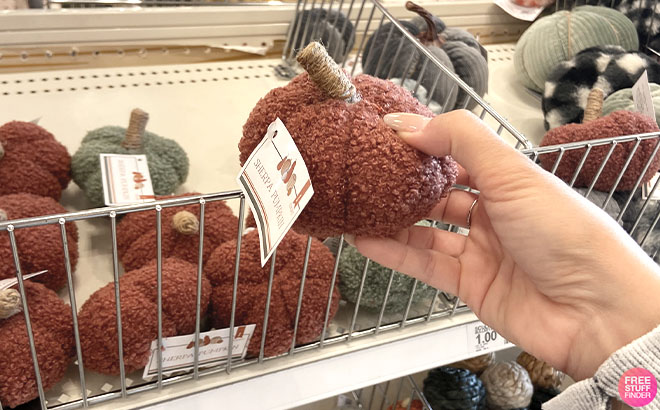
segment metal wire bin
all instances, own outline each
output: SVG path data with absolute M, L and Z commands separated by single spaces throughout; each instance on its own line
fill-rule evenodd
M 419 387 L 416 375 L 409 375 L 398 379 L 392 380 L 354 391 L 344 395 L 349 403 L 345 408 L 356 408 L 368 410 L 433 410 L 422 391 Z
M 263 362 L 361 338 L 412 325 L 449 317 L 468 309 L 457 298 L 436 290 L 434 297 L 421 306 L 412 302 L 417 283 L 412 284 L 405 310 L 394 317 L 385 314 L 386 296 L 378 313 L 369 315 L 360 308 L 359 298 L 355 304 L 343 306 L 333 322 L 329 318 L 331 293 L 328 298 L 322 333 L 317 341 L 304 345 L 291 344 L 289 351 L 281 356 L 265 357 L 262 342 L 260 354 L 255 358 L 202 369 L 197 362 L 191 372 L 168 377 L 163 374 L 161 363 L 156 380 L 137 383 L 127 381 L 129 377 L 124 370 L 123 357 L 119 354 L 121 374 L 119 378 L 112 381 L 110 390 L 100 392 L 90 388 L 81 350 L 77 321 L 77 310 L 82 300 L 76 300 L 75 283 L 68 253 L 66 222 L 93 221 L 110 229 L 115 304 L 117 309 L 117 328 L 121 330 L 121 316 L 119 279 L 121 271 L 117 249 L 117 217 L 136 212 L 152 212 L 157 238 L 161 237 L 163 209 L 192 204 L 199 207 L 200 222 L 197 279 L 199 289 L 203 273 L 204 215 L 207 204 L 216 201 L 237 201 L 239 221 L 237 239 L 240 250 L 246 201 L 239 190 L 152 202 L 144 204 L 105 208 L 0 222 L 0 233 L 9 237 L 26 322 L 28 326 L 28 336 L 42 408 L 77 408 L 128 396 L 169 385 L 224 372 L 229 373 L 235 368 L 258 365 Z M 361 72 L 360 61 L 375 62 L 377 73 L 384 64 L 397 64 L 403 47 L 414 47 L 417 54 L 415 65 L 410 61 L 398 79 L 400 84 L 413 81 L 409 87 L 416 93 L 422 86 L 423 79 L 434 67 L 436 73 L 422 102 L 429 106 L 435 97 L 437 84 L 446 80 L 451 82 L 450 95 L 461 89 L 469 96 L 463 106 L 476 105 L 473 111 L 491 126 L 497 134 L 506 139 L 535 161 L 545 155 L 557 155 L 554 172 L 567 152 L 583 150 L 581 164 L 576 171 L 576 176 L 595 147 L 607 146 L 611 148 L 596 177 L 603 171 L 609 158 L 617 147 L 631 146 L 627 162 L 619 175 L 620 179 L 642 141 L 655 141 L 654 155 L 660 146 L 659 133 L 625 137 L 552 147 L 535 148 L 524 136 L 453 72 L 442 65 L 439 59 L 425 47 L 397 21 L 378 0 L 299 0 L 296 6 L 296 17 L 290 26 L 282 57 L 282 65 L 276 68 L 278 75 L 290 76 L 298 70 L 292 59 L 301 42 L 297 39 L 323 39 L 323 30 L 318 30 L 321 17 L 304 18 L 305 12 L 311 10 L 341 11 L 349 18 L 339 27 L 337 19 L 328 23 L 344 34 L 353 25 L 356 47 L 347 47 L 341 56 L 342 65 L 354 75 Z M 42 225 L 58 226 L 61 232 L 67 278 L 68 297 L 74 321 L 79 393 L 63 401 L 49 403 L 42 385 L 27 305 L 20 263 L 21 248 L 16 244 L 16 231 Z M 388 61 L 371 47 L 365 54 L 368 35 L 379 31 L 388 33 L 385 47 L 397 50 L 393 59 Z M 229 346 L 233 345 L 234 328 L 243 323 L 236 323 L 236 290 L 241 278 L 239 263 L 243 255 L 236 251 Z M 340 237 L 337 259 L 331 279 L 333 286 L 338 280 L 338 263 L 344 244 Z M 307 268 L 300 271 L 301 287 L 297 301 L 298 312 L 301 306 Z M 158 239 L 158 287 L 162 286 L 162 264 L 161 243 Z M 196 341 L 202 321 L 198 302 L 196 313 Z M 618 217 L 620 221 L 633 197 L 634 189 Z M 271 262 L 269 285 L 274 281 L 275 265 Z M 162 323 L 159 323 L 158 345 L 162 346 Z M 309 260 L 310 240 L 305 255 L 305 268 Z M 263 319 L 264 326 L 268 326 L 269 316 L 267 309 Z M 648 232 L 652 231 L 660 218 L 659 212 Z M 122 351 L 122 337 L 119 333 L 117 350 Z M 638 218 L 649 208 L 648 201 L 643 206 Z M 364 285 L 366 268 L 362 274 L 360 296 Z M 615 196 L 613 187 L 604 206 Z M 158 302 L 159 318 L 163 302 L 160 296 Z M 325 40 L 326 47 L 333 48 L 332 40 Z M 639 219 L 632 230 L 639 230 Z M 393 72 L 383 77 L 393 78 Z M 442 111 L 446 110 L 447 104 L 442 104 Z M 270 291 L 263 303 L 270 299 Z M 395 272 L 390 272 L 390 283 Z M 450 226 L 442 229 L 458 229 Z M 395 32 L 399 39 L 394 42 Z M 645 169 L 650 167 L 650 158 Z

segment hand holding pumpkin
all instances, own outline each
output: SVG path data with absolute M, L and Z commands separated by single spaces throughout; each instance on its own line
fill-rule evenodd
M 479 200 L 471 213 L 471 228 L 468 236 L 417 226 L 402 231 L 391 239 L 358 237 L 352 239 L 361 253 L 379 263 L 414 276 L 430 285 L 459 296 L 487 324 L 493 327 L 506 338 L 540 359 L 578 379 L 593 375 L 598 366 L 615 350 L 656 327 L 660 286 L 660 269 L 608 215 L 504 142 L 474 115 L 463 110 L 436 116 L 422 131 L 402 135 L 407 143 L 427 153 L 440 156 L 450 154 L 465 169 L 459 174 L 458 183 L 480 190 Z M 475 197 L 470 193 L 454 190 L 431 212 L 430 217 L 465 227 L 468 212 Z M 634 308 L 629 302 L 630 298 L 635 300 Z M 611 293 L 622 297 L 612 299 Z

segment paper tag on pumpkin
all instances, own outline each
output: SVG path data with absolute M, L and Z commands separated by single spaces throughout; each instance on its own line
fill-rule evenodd
M 654 121 L 656 120 L 655 111 L 650 89 L 647 71 L 645 70 L 632 88 L 633 100 L 636 111 L 641 113 L 648 117 Z
M 264 265 L 309 201 L 314 193 L 306 165 L 294 141 L 282 121 L 278 117 L 268 128 L 266 135 L 254 150 L 242 168 L 237 180 L 254 214 L 260 239 L 261 265 Z
M 162 338 L 162 367 L 164 375 L 170 375 L 176 372 L 193 370 L 194 366 L 194 334 Z M 227 362 L 230 330 L 228 328 L 199 333 L 199 359 L 198 363 L 200 367 L 216 366 Z M 254 333 L 256 324 L 235 327 L 232 352 L 232 361 L 244 359 L 249 342 Z M 147 365 L 144 369 L 143 378 L 148 379 L 158 375 L 158 340 L 152 340 L 150 354 Z
M 519 5 L 515 3 L 511 0 L 494 0 L 494 3 L 498 6 L 508 14 L 515 18 L 526 21 L 534 21 L 541 14 L 545 7 L 527 7 Z
M 8 279 L 0 280 L 0 290 L 2 290 L 10 288 L 18 283 L 18 279 L 16 278 L 10 278 Z M 24 275 L 22 277 L 23 281 L 45 273 L 49 271 L 47 270 L 44 270 L 33 273 Z
M 660 187 L 653 192 L 652 193 L 653 188 L 657 182 L 660 177 L 660 173 L 656 173 L 650 181 L 642 185 L 641 191 L 643 200 L 647 200 L 652 191 L 651 200 L 655 201 L 660 200 Z
M 155 200 L 147 159 L 145 155 L 100 154 L 100 161 L 104 194 L 105 204 L 109 206 L 116 205 L 126 205 L 151 201 Z

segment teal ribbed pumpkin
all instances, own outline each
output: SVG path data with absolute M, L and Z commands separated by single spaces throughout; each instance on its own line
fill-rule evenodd
M 631 87 L 617 91 L 606 98 L 603 104 L 602 115 L 603 116 L 607 115 L 615 111 L 623 110 L 630 111 L 636 111 L 633 100 Z M 654 83 L 650 83 L 651 94 L 655 111 L 656 121 L 660 126 L 660 85 Z
M 107 126 L 91 131 L 83 138 L 80 148 L 72 157 L 71 165 L 72 177 L 76 184 L 83 190 L 93 206 L 103 206 L 105 202 L 103 190 L 99 154 L 144 154 L 147 158 L 149 171 L 155 195 L 168 195 L 174 193 L 175 189 L 186 180 L 189 169 L 189 162 L 186 152 L 174 141 L 144 130 L 149 116 L 138 108 L 131 113 L 130 127 Z
M 538 20 L 525 31 L 517 43 L 514 58 L 514 64 L 517 75 L 523 85 L 538 92 L 543 92 L 545 81 L 557 64 L 569 60 L 581 51 L 589 47 L 609 45 L 619 45 L 627 51 L 636 51 L 639 47 L 638 35 L 634 24 L 623 14 L 611 8 L 592 6 L 577 7 L 572 11 L 559 11 Z

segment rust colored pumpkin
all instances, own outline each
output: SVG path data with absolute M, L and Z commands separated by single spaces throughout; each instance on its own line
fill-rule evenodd
M 172 257 L 178 258 L 197 265 L 198 259 L 200 206 L 196 204 L 187 206 L 166 207 L 162 209 L 161 222 L 162 254 L 163 258 Z M 126 270 L 131 270 L 139 268 L 157 257 L 157 250 L 156 211 L 144 211 L 128 214 L 122 219 L 118 227 L 117 246 L 119 256 Z M 204 216 L 204 262 L 213 250 L 222 243 L 237 237 L 238 220 L 224 201 L 206 202 Z M 168 199 L 196 195 L 195 192 L 177 196 L 159 197 L 157 199 Z
M 294 325 L 307 241 L 307 237 L 290 231 L 277 248 L 275 268 L 265 346 L 265 355 L 270 356 L 280 354 L 288 350 L 292 344 Z M 254 230 L 245 234 L 242 239 L 235 322 L 236 325 L 256 324 L 256 329 L 248 347 L 248 355 L 259 355 L 270 270 L 270 262 L 262 268 L 260 258 L 260 245 L 258 232 Z M 296 344 L 304 344 L 318 340 L 323 328 L 334 263 L 334 258 L 330 252 L 320 241 L 313 239 L 309 259 L 308 269 L 305 283 Z M 236 249 L 236 240 L 222 244 L 214 250 L 203 270 L 213 286 L 211 300 L 211 322 L 217 328 L 226 328 L 230 325 Z M 335 286 L 332 295 L 329 321 L 338 309 L 339 292 Z
M 48 390 L 62 379 L 75 353 L 71 308 L 60 299 L 55 292 L 38 283 L 27 280 L 24 284 L 40 372 L 44 390 Z M 2 362 L 0 369 L 0 403 L 7 408 L 13 408 L 38 397 L 38 392 L 24 314 L 20 309 L 21 301 L 18 293 L 18 305 L 11 315 L 0 315 L 0 355 Z M 17 293 L 14 289 L 8 289 Z
M 61 195 L 61 191 L 66 188 L 71 179 L 71 158 L 66 148 L 56 140 L 52 134 L 39 125 L 29 122 L 13 121 L 0 126 L 0 195 L 4 195 L 16 193 L 29 193 L 42 196 L 47 196 L 59 201 Z
M 329 237 L 347 233 L 358 235 L 385 236 L 393 234 L 423 219 L 447 192 L 454 182 L 457 174 L 456 164 L 450 157 L 436 158 L 425 154 L 407 145 L 383 120 L 385 113 L 408 112 L 432 117 L 431 111 L 415 99 L 409 92 L 392 82 L 361 74 L 351 80 L 327 55 L 324 48 L 317 43 L 310 43 L 297 57 L 308 71 L 296 77 L 286 86 L 272 90 L 256 104 L 243 129 L 243 137 L 239 143 L 240 161 L 242 165 L 266 133 L 269 126 L 278 116 L 290 132 L 309 170 L 314 194 L 293 227 L 297 232 L 320 237 Z
M 66 269 L 60 229 L 58 224 L 15 229 L 15 234 L 22 271 L 26 274 L 48 269 L 47 273 L 34 277 L 33 281 L 42 283 L 51 289 L 58 290 L 66 284 Z M 39 216 L 66 213 L 65 209 L 52 198 L 23 193 L 0 196 L 0 221 L 11 220 Z M 8 234 L 3 231 L 0 235 L 0 260 L 4 261 L 0 266 L 0 280 L 15 277 L 16 273 Z M 66 223 L 69 255 L 72 270 L 75 270 L 78 257 L 78 231 L 74 222 Z
M 629 111 L 616 111 L 600 119 L 603 102 L 603 91 L 594 88 L 590 93 L 582 124 L 569 124 L 554 128 L 546 133 L 540 145 L 546 146 L 577 142 L 660 131 L 655 121 L 640 113 Z M 629 191 L 634 188 L 648 161 L 651 160 L 651 164 L 642 178 L 641 184 L 649 181 L 660 167 L 660 151 L 651 159 L 657 140 L 648 139 L 641 142 L 637 148 L 619 183 L 614 187 L 618 177 L 622 171 L 636 143 L 632 141 L 618 144 L 613 151 L 594 186 L 596 190 L 608 192 L 614 188 L 618 191 Z M 575 188 L 590 186 L 613 145 L 605 144 L 592 147 L 574 183 Z M 581 163 L 587 148 L 565 150 L 557 169 L 554 174 L 566 182 L 570 182 Z M 550 153 L 540 155 L 541 165 L 547 170 L 552 170 L 560 153 Z
M 131 372 L 145 367 L 149 358 L 151 342 L 157 338 L 157 273 L 156 260 L 140 268 L 126 273 L 119 280 L 122 327 L 123 354 L 126 372 Z M 83 360 L 86 367 L 101 373 L 115 375 L 119 374 L 118 345 L 114 283 L 110 283 L 91 295 L 82 307 L 78 316 Z M 175 258 L 163 259 L 162 272 L 162 321 L 163 337 L 167 337 L 191 333 L 195 332 L 196 311 L 197 269 L 195 265 Z M 209 301 L 211 288 L 208 280 L 203 277 L 200 315 L 205 315 Z

